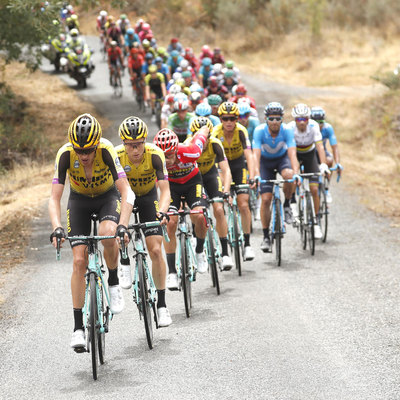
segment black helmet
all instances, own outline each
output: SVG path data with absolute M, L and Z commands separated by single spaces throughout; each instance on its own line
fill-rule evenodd
M 284 107 L 278 102 L 272 102 L 268 104 L 267 104 L 264 110 L 264 112 L 265 116 L 274 115 L 279 115 L 283 116 L 284 112 Z

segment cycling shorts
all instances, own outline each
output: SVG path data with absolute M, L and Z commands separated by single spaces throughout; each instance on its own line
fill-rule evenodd
M 247 184 L 247 180 L 248 172 L 246 168 L 245 158 L 242 154 L 242 156 L 236 159 L 232 160 L 228 160 L 229 165 L 231 172 L 232 178 L 232 182 L 236 184 L 237 185 L 243 184 Z M 239 195 L 240 194 L 249 194 L 249 190 L 248 188 L 246 189 L 239 189 L 235 192 Z
M 91 213 L 97 213 L 100 224 L 102 221 L 109 220 L 118 224 L 120 217 L 121 202 L 119 193 L 115 186 L 105 193 L 93 198 L 82 195 L 75 192 L 71 191 L 69 196 L 67 208 L 67 228 L 68 236 L 84 235 L 88 236 L 91 232 Z M 77 240 L 75 241 L 70 241 L 71 248 L 78 245 L 86 244 L 83 240 Z
M 138 208 L 139 214 L 139 219 L 141 223 L 151 222 L 157 220 L 157 215 L 156 215 L 159 210 L 159 206 L 156 187 L 154 186 L 148 193 L 142 196 L 137 196 L 135 200 L 135 204 Z M 145 237 L 156 235 L 162 235 L 162 230 L 160 226 L 156 227 L 151 227 L 143 229 L 143 233 Z
M 297 157 L 300 164 L 304 166 L 304 173 L 319 173 L 319 165 L 317 159 L 317 153 L 315 149 L 314 148 L 311 152 L 303 153 L 297 152 Z M 310 183 L 318 183 L 319 179 L 318 175 L 317 175 L 310 177 Z
M 117 67 L 118 69 L 121 65 L 120 61 L 117 57 L 116 59 L 111 59 L 110 61 L 110 65 L 113 66 Z
M 271 180 L 276 178 L 276 174 L 275 169 L 280 173 L 285 169 L 292 169 L 291 163 L 287 153 L 281 157 L 274 159 L 268 159 L 264 157 L 261 157 L 260 164 L 260 176 L 262 180 Z M 267 193 L 272 193 L 273 183 L 260 183 L 260 194 Z
M 216 197 L 221 197 L 223 196 L 222 189 L 222 182 L 215 165 L 207 172 L 207 173 L 202 176 L 204 189 L 210 199 L 212 199 Z
M 174 211 L 179 210 L 181 205 L 181 201 L 184 200 L 191 210 L 195 207 L 205 207 L 207 204 L 204 198 L 203 193 L 203 186 L 202 177 L 199 171 L 195 176 L 185 183 L 183 184 L 179 183 L 169 182 L 170 184 L 171 200 L 170 209 Z

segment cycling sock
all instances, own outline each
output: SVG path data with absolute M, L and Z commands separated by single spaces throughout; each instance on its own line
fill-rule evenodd
M 81 329 L 84 330 L 83 322 L 83 318 L 82 309 L 80 308 L 73 308 L 74 320 L 74 332 L 77 330 Z
M 120 249 L 120 264 L 123 265 L 130 265 L 130 262 L 129 257 L 125 259 L 122 256 L 122 252 Z
M 265 228 L 265 230 L 263 227 L 263 232 L 264 238 L 268 238 L 267 237 L 269 238 L 269 228 Z
M 108 281 L 108 285 L 110 286 L 114 286 L 119 284 L 118 272 L 118 268 L 116 268 L 112 270 L 110 269 L 108 269 L 109 274 Z
M 295 193 L 293 193 L 291 199 L 291 203 L 293 204 L 294 203 L 295 205 L 296 201 Z
M 284 206 L 285 207 L 289 207 L 290 205 L 290 203 L 291 199 L 286 199 L 285 197 Z
M 171 253 L 173 254 L 166 254 L 167 258 L 168 269 L 169 273 L 177 273 L 175 263 L 175 253 Z
M 244 237 L 245 247 L 248 246 L 250 246 L 250 234 L 244 234 Z
M 157 290 L 158 297 L 157 298 L 157 308 L 166 307 L 165 296 L 165 289 L 161 290 Z
M 223 237 L 225 238 L 220 238 L 221 245 L 222 249 L 222 255 L 224 256 L 228 256 L 228 242 L 227 237 Z
M 198 254 L 203 252 L 205 239 L 203 239 L 197 238 L 196 250 L 196 254 L 197 252 Z

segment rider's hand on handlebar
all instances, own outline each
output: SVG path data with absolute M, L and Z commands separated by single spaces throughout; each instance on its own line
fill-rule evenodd
M 159 212 L 155 215 L 157 215 L 157 219 L 160 220 L 160 224 L 162 225 L 166 225 L 169 221 L 170 219 L 168 214 L 163 212 Z
M 256 186 L 256 181 L 253 179 L 249 179 L 250 190 L 251 189 L 255 189 L 257 185 Z
M 126 226 L 125 226 L 121 224 L 119 226 L 118 224 L 116 231 L 116 235 L 118 243 L 123 239 L 126 246 L 128 244 L 131 237 L 131 236 Z
M 65 241 L 66 235 L 64 230 L 63 227 L 58 227 L 51 233 L 50 237 L 50 241 L 53 245 L 53 246 L 57 248 L 57 239 L 60 239 L 60 247 L 62 247 L 61 244 Z
M 326 163 L 322 163 L 319 165 L 319 169 L 321 173 L 328 175 L 330 175 L 331 172 L 329 168 Z

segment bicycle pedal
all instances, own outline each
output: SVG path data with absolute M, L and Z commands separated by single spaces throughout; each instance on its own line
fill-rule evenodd
M 75 346 L 74 351 L 79 354 L 82 353 L 86 352 L 87 351 L 85 347 L 76 347 Z

